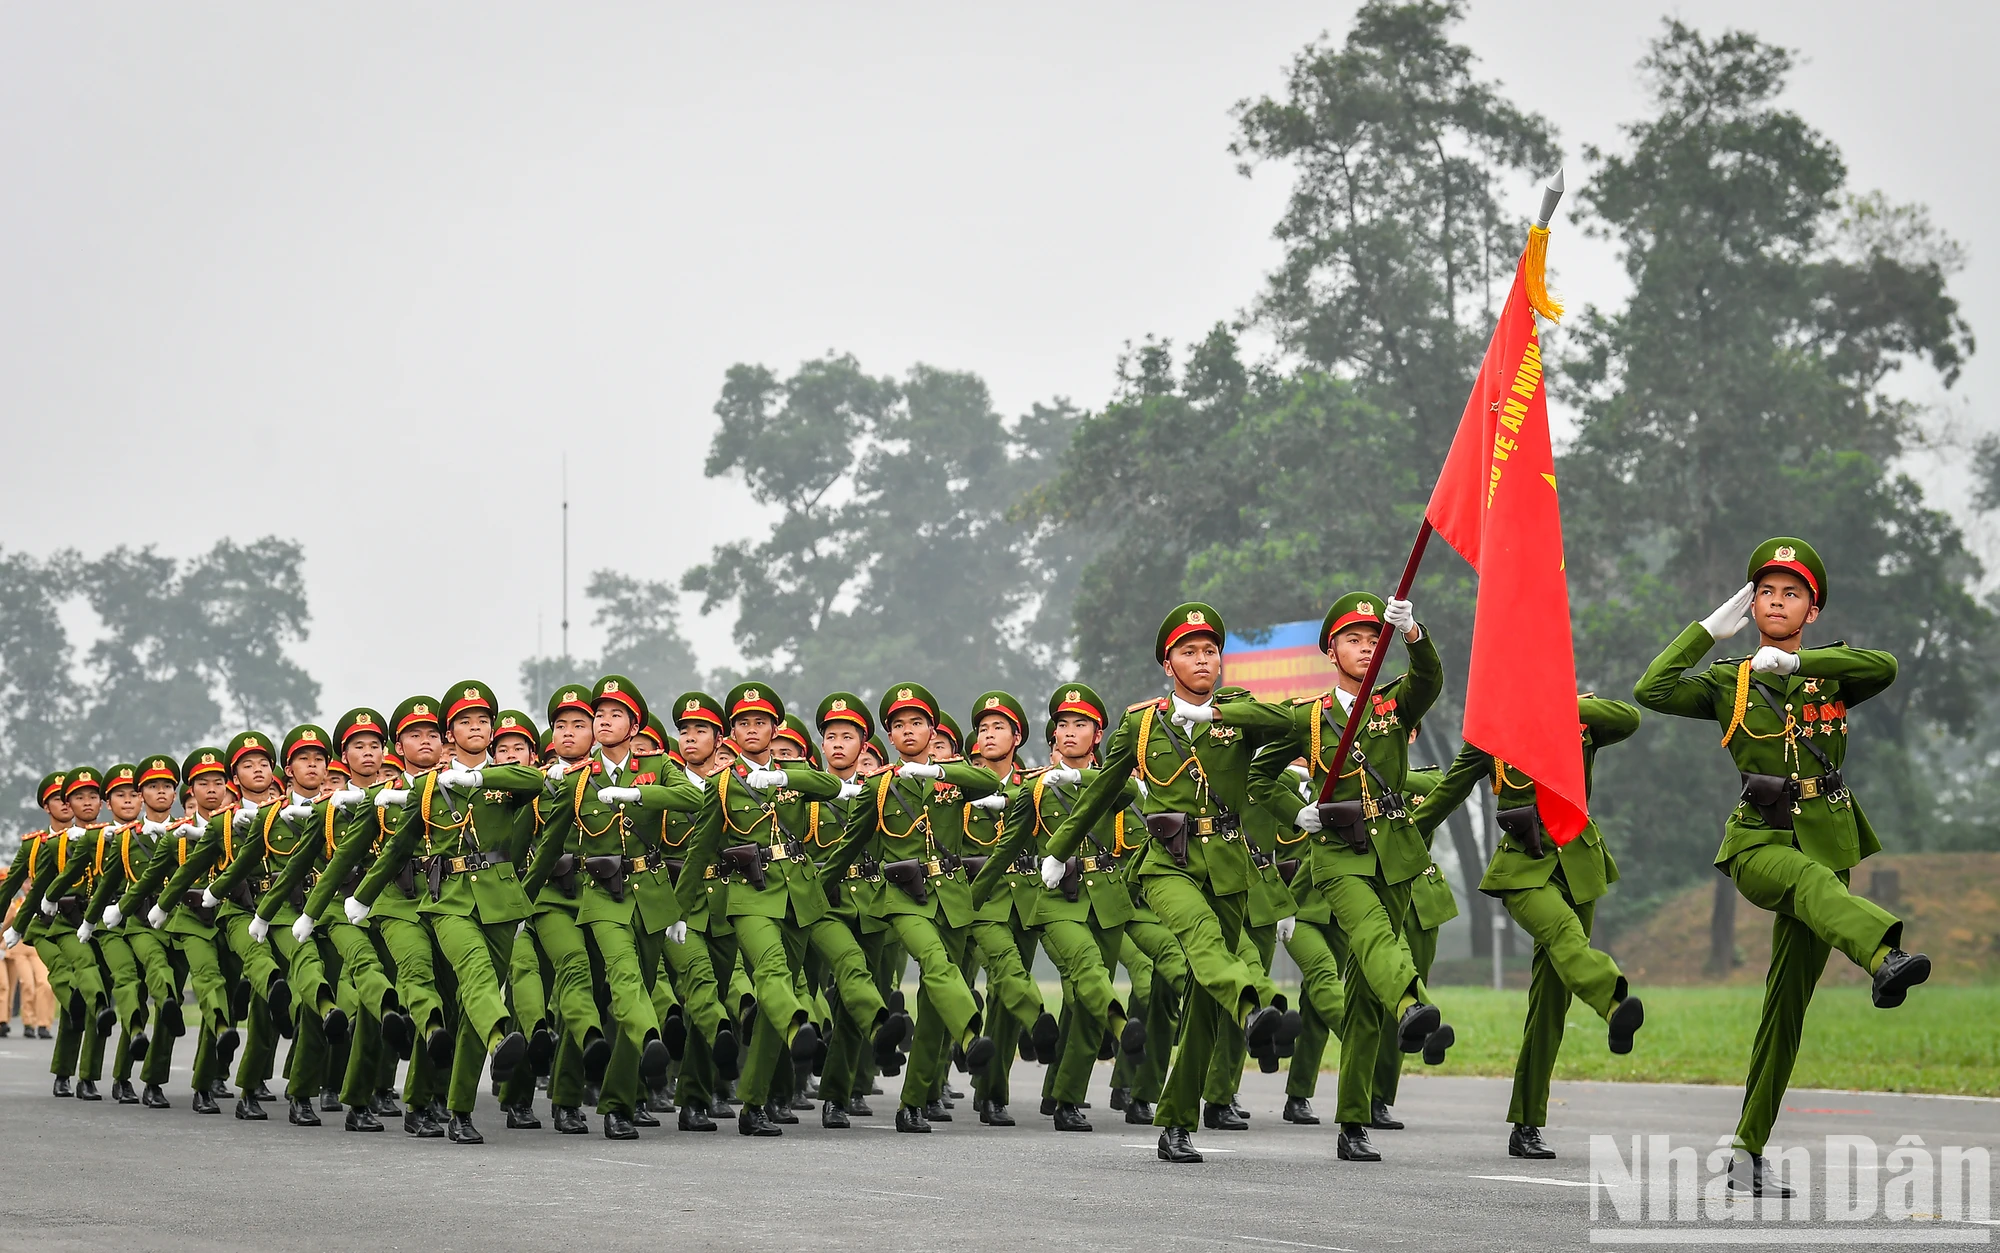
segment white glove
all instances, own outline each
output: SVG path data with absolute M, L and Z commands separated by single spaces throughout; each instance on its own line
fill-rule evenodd
M 376 793 L 375 800 L 376 808 L 381 809 L 393 805 L 401 805 L 407 801 L 409 794 L 409 789 L 401 789 L 383 788 Z
M 1065 766 L 1054 766 L 1043 772 L 1042 779 L 1051 784 L 1075 784 L 1081 782 L 1081 770 Z
M 0 936 L 0 948 L 10 949 L 16 946 L 20 940 L 20 935 L 13 927 L 8 927 Z
M 87 942 L 91 937 L 94 931 L 93 923 L 86 921 L 76 929 L 76 936 L 80 942 Z
M 1185 702 L 1175 695 L 1172 702 L 1172 721 L 1190 725 L 1211 723 L 1215 716 L 1215 711 L 1212 703 L 1196 705 Z
M 151 836 L 158 836 L 166 833 L 170 827 L 169 823 L 151 820 L 147 820 L 142 825 L 142 833 Z
M 852 799 L 863 794 L 867 790 L 863 784 L 851 781 L 842 783 L 837 800 L 844 800 Z
M 1735 634 L 1749 622 L 1748 609 L 1755 596 L 1755 582 L 1746 582 L 1743 587 L 1700 623 L 1715 640 L 1719 641 Z
M 46 917 L 53 917 L 57 912 L 57 906 L 55 901 L 46 895 L 40 904 L 40 913 Z
M 568 765 L 563 759 L 558 758 L 545 771 L 546 777 L 552 782 L 560 782 L 568 772 Z
M 1297 920 L 1295 916 L 1287 916 L 1278 920 L 1275 925 L 1276 938 L 1281 942 L 1288 942 L 1294 935 Z
M 517 940 L 522 937 L 526 933 L 528 926 L 528 920 L 524 919 L 517 923 L 516 936 Z
M 1007 804 L 1007 799 L 1004 794 L 996 793 L 991 795 L 972 800 L 968 803 L 973 807 L 985 810 L 1004 810 Z
M 640 790 L 636 787 L 610 787 L 598 789 L 599 800 L 614 804 L 628 804 L 637 803 L 640 799 Z
M 763 790 L 786 787 L 788 783 L 788 776 L 784 770 L 775 768 L 752 768 L 746 775 L 745 782 L 754 789 Z
M 1301 779 L 1297 786 L 1297 789 L 1302 799 L 1310 802 L 1313 798 L 1313 790 L 1309 780 Z
M 101 918 L 102 925 L 107 928 L 116 928 L 123 922 L 123 916 L 117 905 L 113 903 L 106 906 L 102 913 Z
M 327 799 L 337 808 L 344 809 L 352 808 L 360 805 L 367 800 L 367 793 L 365 789 L 350 786 L 336 791 Z
M 1385 602 L 1382 615 L 1384 622 L 1398 632 L 1406 632 L 1415 621 L 1414 607 L 1412 601 L 1391 597 Z
M 439 773 L 439 782 L 446 787 L 468 789 L 477 789 L 482 785 L 483 779 L 482 771 L 478 769 L 466 769 L 453 767 Z
M 263 943 L 269 935 L 269 923 L 260 916 L 253 916 L 248 928 L 249 933 L 255 942 Z
M 686 921 L 682 920 L 671 925 L 666 931 L 667 938 L 675 944 L 680 945 L 686 943 L 687 929 Z
M 291 931 L 295 940 L 300 943 L 305 943 L 310 939 L 314 926 L 313 918 L 302 914 L 292 926 Z
M 172 829 L 180 837 L 190 837 L 201 832 L 205 824 L 195 818 L 187 818 Z
M 156 904 L 148 910 L 147 919 L 149 927 L 156 929 L 161 928 L 168 917 L 167 911 L 161 905 Z
M 215 896 L 210 888 L 204 887 L 201 899 L 202 908 L 213 909 L 219 905 L 220 899 Z
M 1053 890 L 1059 887 L 1066 870 L 1066 862 L 1046 855 L 1040 862 L 1040 876 L 1046 887 Z
M 895 768 L 895 773 L 898 778 L 909 779 L 938 780 L 944 778 L 944 770 L 942 766 L 927 762 L 908 762 L 899 764 Z
M 350 923 L 358 925 L 367 917 L 370 911 L 368 906 L 360 902 L 357 898 L 350 896 L 344 901 L 344 911 Z
M 66 836 L 72 838 L 79 838 L 85 834 L 84 828 L 79 825 L 73 825 L 65 831 Z
M 1301 830 L 1309 834 L 1317 833 L 1322 830 L 1322 820 L 1318 805 L 1310 802 L 1299 811 L 1295 820 L 1295 825 Z
M 311 817 L 314 811 L 314 805 L 307 803 L 293 803 L 280 810 L 280 817 L 288 822 L 295 822 L 302 821 Z
M 1797 654 L 1772 646 L 1762 646 L 1753 655 L 1751 663 L 1752 670 L 1759 673 L 1774 673 L 1780 675 L 1790 675 L 1799 669 L 1800 660 Z
M 259 807 L 256 803 L 247 802 L 236 811 L 233 820 L 233 827 L 239 832 L 248 828 L 256 818 L 259 812 Z

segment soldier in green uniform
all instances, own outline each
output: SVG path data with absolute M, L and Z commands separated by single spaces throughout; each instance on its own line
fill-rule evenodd
M 41 937 L 44 930 L 39 912 L 17 911 L 14 924 L 0 938 L 0 944 L 9 949 L 25 940 L 35 947 L 48 973 L 58 1020 L 57 1038 L 52 1054 L 53 1096 L 66 1099 L 75 1095 L 71 1080 L 80 1048 L 81 1017 L 73 1011 L 67 968 L 58 945 Z M 49 827 L 23 835 L 14 860 L 0 888 L 0 909 L 41 875 L 58 873 L 52 866 L 66 856 L 67 831 L 73 816 L 64 794 L 68 772 L 54 772 L 42 777 L 37 790 L 38 801 L 49 818 Z
M 1083 1108 L 1092 1067 L 1107 1036 L 1118 1039 L 1125 1054 L 1142 1052 L 1146 1042 L 1144 1025 L 1129 1016 L 1110 979 L 1133 910 L 1130 892 L 1121 874 L 1109 821 L 1086 833 L 1085 855 L 1065 861 L 1064 876 L 1053 889 L 1040 882 L 1039 860 L 1059 825 L 1098 773 L 1092 762 L 1105 720 L 1101 698 L 1085 684 L 1071 683 L 1059 687 L 1047 700 L 1054 765 L 1027 774 L 1007 811 L 1005 838 L 973 883 L 975 904 L 997 893 L 1015 893 L 1022 858 L 1035 868 L 1029 879 L 1038 898 L 1022 913 L 1039 926 L 1039 941 L 1061 973 L 1067 1022 L 1050 1089 L 1055 1130 L 1070 1132 L 1093 1130 Z M 1137 784 L 1128 784 L 1126 803 L 1137 800 Z
M 394 1058 L 409 1059 L 402 1114 L 405 1133 L 420 1138 L 443 1138 L 446 1130 L 442 1110 L 451 1057 L 434 1060 L 430 1049 L 416 1049 L 419 1034 L 447 1021 L 447 1010 L 436 975 L 431 936 L 421 919 L 415 864 L 406 856 L 385 862 L 416 782 L 409 772 L 427 773 L 439 763 L 444 748 L 436 698 L 413 695 L 396 706 L 386 727 L 395 751 L 384 746 L 377 773 L 361 785 L 369 802 L 347 809 L 331 857 L 309 894 L 300 916 L 322 927 L 338 952 L 358 949 L 360 934 L 366 934 L 392 978 L 399 1009 L 382 1011 L 380 1030 L 385 1057 L 357 1073 L 350 1053 L 349 1091 L 373 1079 L 379 1086 L 371 1107 L 378 1117 L 397 1116 L 392 1088 Z M 383 726 L 373 709 L 350 710 L 336 726 L 336 737 L 357 781 L 367 779 L 374 741 L 380 742 Z M 385 881 L 368 910 L 333 908 L 335 900 L 351 899 L 379 863 Z
M 1609 1051 L 1621 1055 L 1631 1052 L 1634 1033 L 1643 1022 L 1643 1007 L 1610 955 L 1589 946 L 1595 903 L 1618 878 L 1618 870 L 1594 819 L 1575 840 L 1558 847 L 1549 839 L 1539 820 L 1534 779 L 1471 744 L 1465 745 L 1444 778 L 1414 807 L 1413 818 L 1427 837 L 1482 779 L 1492 780 L 1501 829 L 1479 890 L 1498 899 L 1535 943 L 1529 1001 L 1509 1112 L 1509 1155 L 1542 1160 L 1556 1156 L 1540 1136 L 1546 1121 L 1549 1085 L 1572 997 L 1579 997 L 1608 1024 Z M 1578 716 L 1587 796 L 1597 749 L 1628 739 L 1640 726 L 1641 710 L 1626 703 L 1586 695 L 1578 697 Z
M 1427 1063 L 1439 1064 L 1453 1039 L 1414 965 L 1406 936 L 1411 884 L 1430 863 L 1429 849 L 1404 807 L 1409 734 L 1442 691 L 1442 666 L 1429 635 L 1418 625 L 1411 603 L 1355 591 L 1337 599 L 1324 617 L 1319 641 L 1335 662 L 1335 686 L 1324 696 L 1298 699 L 1288 709 L 1293 734 L 1258 758 L 1254 791 L 1258 801 L 1310 839 L 1307 860 L 1311 881 L 1327 899 L 1333 923 L 1347 939 L 1337 1114 L 1341 1129 L 1335 1148 L 1341 1160 L 1380 1161 L 1367 1133 L 1374 1109 L 1376 1049 L 1386 1022 L 1392 1022 L 1402 1052 L 1423 1051 Z M 1366 710 L 1352 708 L 1385 624 L 1404 637 L 1411 670 L 1378 685 Z M 1316 798 L 1329 771 L 1338 774 L 1330 803 L 1303 800 L 1288 766 L 1302 756 L 1311 768 L 1309 793 Z M 1353 741 L 1353 765 L 1331 761 L 1348 718 L 1366 719 Z
M 1045 886 L 1059 887 L 1068 859 L 1104 819 L 1123 808 L 1125 784 L 1136 775 L 1143 786 L 1150 840 L 1135 865 L 1150 907 L 1182 943 L 1192 979 L 1204 995 L 1189 997 L 1180 1047 L 1154 1120 L 1161 1128 L 1157 1154 L 1164 1161 L 1187 1163 L 1203 1160 L 1191 1141 L 1213 1048 L 1224 1021 L 1243 1033 L 1248 1050 L 1261 1058 L 1295 1039 L 1300 1022 L 1264 972 L 1244 962 L 1237 951 L 1255 869 L 1242 840 L 1241 817 L 1250 807 L 1249 765 L 1261 745 L 1287 737 L 1292 721 L 1284 709 L 1255 701 L 1214 702 L 1222 671 L 1223 618 L 1209 605 L 1192 601 L 1170 611 L 1156 635 L 1155 656 L 1171 686 L 1171 695 L 1129 707 L 1106 752 L 1104 764 L 1048 844 L 1041 866 Z
M 456 982 L 456 1021 L 450 1026 L 439 1017 L 420 1025 L 434 1067 L 449 1066 L 447 1139 L 455 1143 L 483 1143 L 483 1136 L 472 1124 L 480 1072 L 490 1059 L 494 1079 L 503 1084 L 526 1056 L 527 1040 L 508 1013 L 504 990 L 516 925 L 531 912 L 520 881 L 502 849 L 486 847 L 480 827 L 502 840 L 512 824 L 507 811 L 543 793 L 545 777 L 532 767 L 490 765 L 486 756 L 499 707 L 488 686 L 468 679 L 449 687 L 442 715 L 449 756 L 445 768 L 429 770 L 411 783 L 395 833 L 343 907 L 350 921 L 360 923 L 410 859 L 421 853 L 425 892 L 417 910 Z
M 1843 775 L 1850 708 L 1884 691 L 1896 679 L 1897 661 L 1888 653 L 1835 644 L 1807 649 L 1803 636 L 1827 602 L 1828 582 L 1822 559 L 1803 539 L 1778 536 L 1755 547 L 1747 564 L 1747 583 L 1706 619 L 1690 624 L 1650 665 L 1634 691 L 1640 706 L 1676 716 L 1716 721 L 1744 783 L 1715 859 L 1747 901 L 1774 914 L 1771 964 L 1736 1137 L 1749 1156 L 1748 1170 L 1731 1176 L 1731 1186 L 1758 1195 L 1791 1196 L 1791 1191 L 1767 1170 L 1762 1151 L 1783 1102 L 1813 990 L 1833 948 L 1871 974 L 1873 1004 L 1892 1009 L 1930 975 L 1929 957 L 1902 951 L 1902 921 L 1848 889 L 1849 871 L 1881 846 Z M 1695 669 L 1710 648 L 1754 621 L 1761 641 L 1754 653 Z
M 344 713 L 335 724 L 331 748 L 344 768 L 345 784 L 317 803 L 309 822 L 321 836 L 301 857 L 291 857 L 259 904 L 259 917 L 268 923 L 288 909 L 295 914 L 289 928 L 294 946 L 308 945 L 315 933 L 314 909 L 323 910 L 342 885 L 326 883 L 336 872 L 349 888 L 358 885 L 361 871 L 356 852 L 373 840 L 381 810 L 374 802 L 387 783 L 383 763 L 388 723 L 378 711 L 359 706 Z M 345 1130 L 362 1133 L 380 1132 L 398 1055 L 409 1051 L 413 1030 L 396 993 L 392 960 L 378 933 L 389 912 L 378 908 L 371 927 L 331 919 L 323 928 L 325 955 L 338 970 L 338 983 L 350 1001 L 350 1046 L 343 1055 L 336 1049 L 329 1060 L 340 1076 L 337 1103 L 345 1107 Z
M 249 935 L 253 912 L 247 893 L 219 892 L 215 890 L 243 844 L 258 838 L 252 829 L 260 812 L 282 805 L 284 794 L 275 774 L 276 751 L 263 733 L 248 730 L 233 737 L 226 746 L 225 762 L 242 804 L 208 819 L 195 843 L 158 890 L 160 902 L 181 902 L 205 922 L 210 918 L 240 977 L 266 1014 L 250 1017 L 250 1037 L 237 1069 L 238 1100 L 235 1113 L 240 1120 L 265 1120 L 258 1087 L 268 1075 L 268 1059 L 275 1043 L 266 1043 L 268 1035 L 291 1028 L 291 988 L 269 947 Z M 155 905 L 148 921 L 165 921 L 162 905 Z M 142 884 L 141 896 L 153 891 L 157 883 Z
M 143 874 L 155 853 L 159 839 L 168 832 L 180 781 L 178 762 L 164 754 L 146 757 L 137 764 L 135 780 L 143 813 L 117 831 L 115 842 L 85 909 L 85 928 L 91 928 L 113 976 L 113 1001 L 128 995 L 138 1004 L 120 1008 L 132 1039 L 131 1054 L 143 1063 L 141 1104 L 148 1108 L 170 1108 L 162 1087 L 170 1070 L 174 1041 L 186 1032 L 180 997 L 181 975 L 175 964 L 178 955 L 171 938 L 143 925 L 143 921 L 110 912 L 127 886 Z M 150 1039 L 142 1032 L 149 997 L 156 1030 Z
M 98 935 L 94 920 L 100 915 L 89 906 L 107 877 L 107 869 L 115 867 L 120 836 L 137 820 L 142 807 L 137 785 L 137 766 L 132 763 L 118 763 L 106 769 L 102 778 L 104 802 L 100 813 L 106 820 L 87 833 L 81 847 L 69 860 L 69 881 L 53 884 L 45 900 L 83 895 L 81 907 L 67 911 L 81 918 L 73 927 L 77 942 L 94 957 L 110 996 L 120 1034 L 112 1069 L 110 1095 L 119 1104 L 139 1103 L 129 1081 L 133 1061 L 143 1060 L 151 1045 L 144 1031 L 148 1009 L 136 961 L 121 934 Z M 61 916 L 54 925 L 71 926 L 72 919 Z
M 669 1045 L 676 1030 L 693 1034 L 694 1041 L 684 1052 L 675 1095 L 679 1109 L 676 1123 L 682 1131 L 711 1132 L 717 1129 L 711 1111 L 720 1081 L 736 1077 L 738 1046 L 731 1017 L 724 1004 L 725 982 L 735 965 L 734 931 L 726 915 L 728 881 L 690 860 L 697 813 L 663 812 L 660 837 L 666 875 L 673 881 L 687 931 L 686 942 L 667 946 L 664 958 L 682 1006 L 685 1022 L 665 1025 Z M 680 760 L 689 781 L 704 787 L 727 766 L 719 750 L 725 729 L 721 703 L 705 692 L 689 691 L 676 696 L 673 709 Z
M 931 1125 L 924 1111 L 942 1085 L 946 1044 L 956 1044 L 967 1070 L 977 1070 L 993 1060 L 995 1045 L 981 1030 L 982 1015 L 943 931 L 950 924 L 938 891 L 946 878 L 945 851 L 938 840 L 937 829 L 961 817 L 964 803 L 1000 791 L 1000 780 L 988 770 L 953 758 L 932 760 L 934 732 L 941 717 L 935 699 L 921 683 L 891 683 L 879 702 L 878 712 L 899 762 L 869 778 L 851 810 L 844 838 L 824 867 L 828 877 L 842 882 L 850 865 L 878 870 L 885 883 L 861 907 L 871 908 L 922 972 L 915 1031 L 896 1118 L 898 1132 L 928 1133 Z M 969 912 L 970 893 L 960 878 L 960 906 Z
M 332 805 L 315 806 L 326 780 L 331 740 L 321 727 L 303 723 L 289 731 L 279 747 L 288 790 L 260 807 L 227 863 L 209 886 L 214 895 L 253 909 L 243 931 L 253 944 L 275 949 L 293 1014 L 286 1034 L 293 1039 L 287 1086 L 288 1120 L 296 1126 L 321 1126 L 313 1098 L 325 1085 L 333 1042 L 346 1039 L 350 1022 L 337 1002 L 322 952 L 312 936 L 300 942 L 290 929 L 304 900 L 304 876 L 332 855 L 337 810 Z
M 665 1081 L 669 1060 L 645 971 L 648 962 L 658 964 L 663 943 L 683 941 L 686 933 L 672 889 L 653 874 L 663 852 L 645 837 L 648 812 L 695 810 L 703 795 L 666 756 L 640 759 L 634 745 L 650 714 L 641 694 L 625 675 L 605 675 L 592 688 L 595 748 L 587 767 L 562 771 L 552 812 L 542 826 L 529 873 L 529 887 L 538 892 L 546 880 L 562 875 L 557 863 L 566 856 L 576 883 L 574 923 L 565 907 L 538 915 L 537 928 L 554 964 L 572 967 L 571 948 L 579 937 L 596 956 L 581 967 L 587 981 L 593 968 L 601 971 L 616 1032 L 602 1069 L 599 1106 L 607 1139 L 634 1139 L 640 1126 L 658 1126 L 650 1111 L 641 1108 L 641 1087 L 650 1092 Z M 577 1037 L 578 1059 L 587 1061 L 593 1042 Z M 640 934 L 648 935 L 645 959 L 641 957 Z M 555 931 L 543 927 L 546 920 L 556 920 Z
M 518 927 L 511 955 L 507 983 L 512 1016 L 528 1033 L 527 1064 L 517 1067 L 505 1086 L 496 1084 L 494 1094 L 500 1098 L 508 1129 L 535 1130 L 542 1125 L 532 1108 L 537 1076 L 553 1058 L 556 1046 L 540 952 L 525 921 Z M 530 715 L 521 710 L 502 710 L 497 718 L 491 752 L 495 764 L 537 767 L 543 740 Z M 508 859 L 518 869 L 526 865 L 541 823 L 543 806 L 552 799 L 545 796 L 508 812 L 513 824 L 503 841 Z
M 1045 1066 L 1057 1062 L 1060 1029 L 1033 978 L 1037 915 L 1044 892 L 1033 859 L 1040 842 L 1020 860 L 1002 859 L 998 887 L 983 901 L 972 901 L 972 922 L 966 933 L 969 957 L 986 972 L 987 1001 L 1008 1012 L 991 1024 L 996 1053 L 988 1067 L 973 1073 L 973 1097 L 983 1125 L 1015 1126 L 1009 1110 L 1011 1072 L 1017 1045 Z M 992 862 L 1006 834 L 1006 814 L 1012 796 L 1023 784 L 1018 754 L 1026 733 L 1026 711 L 1012 694 L 995 690 L 976 696 L 970 718 L 973 750 L 967 758 L 1002 779 L 1001 792 L 964 803 L 950 849 L 961 859 L 961 877 L 968 881 Z
M 60 966 L 70 987 L 67 1001 L 75 1026 L 76 1099 L 92 1101 L 103 1099 L 95 1081 L 101 1076 L 104 1043 L 119 1019 L 110 1004 L 107 974 L 94 947 L 76 935 L 93 872 L 98 833 L 109 825 L 99 820 L 104 792 L 101 774 L 92 767 L 77 767 L 66 772 L 63 795 L 72 816 L 69 827 L 52 833 L 54 858 L 30 879 L 16 919 L 41 917 L 31 938 L 52 974 Z M 63 1052 L 59 1037 L 58 1056 Z

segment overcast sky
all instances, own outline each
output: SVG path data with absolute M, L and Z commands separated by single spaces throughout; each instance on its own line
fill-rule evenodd
M 303 654 L 331 713 L 477 674 L 514 700 L 519 659 L 559 645 L 558 464 L 570 459 L 573 650 L 593 650 L 580 587 L 599 565 L 667 579 L 761 522 L 739 485 L 700 476 L 722 372 L 738 360 L 780 368 L 836 348 L 887 374 L 920 362 L 981 372 L 1005 414 L 1054 396 L 1101 405 L 1122 344 L 1151 332 L 1185 340 L 1245 307 L 1276 255 L 1269 234 L 1287 186 L 1279 169 L 1240 179 L 1226 151 L 1233 101 L 1277 88 L 1295 50 L 1351 13 L 1347 4 L 683 5 L 59 5 L 0 2 L 0 415 L 0 544 L 35 552 L 149 543 L 185 556 L 225 536 L 289 535 L 305 543 L 313 619 Z M 1700 2 L 1673 11 L 1710 32 L 1735 23 L 1804 52 L 1789 102 L 1842 147 L 1857 187 L 1924 204 L 1972 256 L 1955 290 L 1989 343 L 2000 325 L 1994 6 L 1785 3 Z M 1662 11 L 1640 4 L 1475 2 L 1461 34 L 1515 100 L 1555 121 L 1577 186 L 1584 143 L 1608 144 L 1644 104 L 1633 68 Z M 1555 240 L 1556 290 L 1573 305 L 1621 298 L 1612 253 L 1570 230 Z M 1989 349 L 1948 399 L 1966 423 L 1990 424 L 1997 372 Z M 731 657 L 726 615 L 686 624 L 705 663 Z

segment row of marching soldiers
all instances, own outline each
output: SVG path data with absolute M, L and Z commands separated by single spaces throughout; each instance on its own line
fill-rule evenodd
M 1114 1062 L 1112 1105 L 1130 1123 L 1159 1125 L 1162 1159 L 1198 1162 L 1191 1132 L 1245 1127 L 1236 1092 L 1247 1059 L 1288 1074 L 1286 1121 L 1318 1123 L 1310 1104 L 1328 1043 L 1340 1042 L 1340 1157 L 1374 1161 L 1368 1130 L 1400 1127 L 1391 1108 L 1404 1055 L 1439 1063 L 1455 1039 L 1424 986 L 1440 925 L 1457 910 L 1430 853 L 1424 797 L 1441 783 L 1406 761 L 1413 730 L 1442 687 L 1438 655 L 1407 604 L 1353 593 L 1327 612 L 1323 635 L 1340 679 L 1328 695 L 1276 706 L 1220 685 L 1222 616 L 1206 604 L 1181 605 L 1163 622 L 1154 648 L 1174 693 L 1111 717 L 1088 684 L 1066 683 L 1049 696 L 1041 729 L 1051 764 L 1023 769 L 1032 724 L 1019 700 L 999 690 L 978 697 L 963 731 L 920 682 L 890 683 L 874 707 L 848 691 L 821 699 L 810 727 L 762 682 L 676 696 L 665 723 L 622 675 L 557 690 L 541 727 L 477 681 L 284 735 L 245 731 L 218 748 L 48 776 L 39 793 L 51 825 L 25 838 L 0 897 L 26 886 L 22 929 L 48 962 L 61 1005 L 55 1094 L 92 1100 L 114 1029 L 113 1098 L 160 1109 L 176 1040 L 193 1032 L 193 1109 L 217 1114 L 233 1062 L 237 1118 L 262 1120 L 281 1036 L 291 1123 L 343 1108 L 347 1130 L 376 1131 L 399 1115 L 408 1134 L 475 1144 L 478 1088 L 487 1075 L 510 1128 L 540 1128 L 534 1098 L 546 1086 L 555 1130 L 582 1134 L 593 1103 L 607 1138 L 633 1138 L 672 1111 L 681 1130 L 707 1131 L 731 1113 L 743 1135 L 775 1135 L 817 1096 L 827 1128 L 867 1116 L 880 1079 L 902 1075 L 895 1128 L 920 1133 L 953 1116 L 952 1066 L 967 1074 L 980 1122 L 1011 1127 L 1013 1057 L 1045 1063 L 1041 1110 L 1062 1131 L 1090 1131 L 1086 1088 L 1097 1061 Z M 1385 625 L 1406 639 L 1410 671 L 1380 686 L 1329 804 L 1310 804 Z M 1567 959 L 1624 1052 L 1640 1018 L 1615 965 L 1585 943 Z M 1541 1125 L 1554 1044 L 1541 1041 L 1517 1098 L 1516 1137 Z M 1301 1004 L 1294 1009 L 1269 976 L 1280 942 L 1301 968 Z M 1052 1004 L 1033 975 L 1038 947 L 1062 976 Z M 1607 743 L 1637 723 L 1601 701 Z

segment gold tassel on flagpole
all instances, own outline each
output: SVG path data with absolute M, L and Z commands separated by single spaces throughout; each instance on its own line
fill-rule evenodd
M 1522 263 L 1527 298 L 1534 311 L 1551 322 L 1559 321 L 1563 313 L 1563 306 L 1550 295 L 1545 284 L 1546 257 L 1550 232 L 1545 225 L 1533 225 L 1530 229 Z

